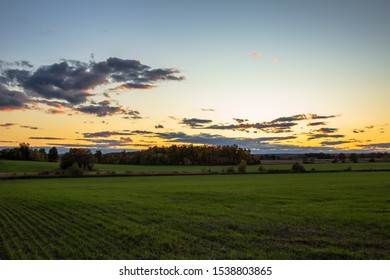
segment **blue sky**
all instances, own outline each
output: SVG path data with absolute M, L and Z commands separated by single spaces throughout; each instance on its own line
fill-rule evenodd
M 254 149 L 306 150 L 310 147 L 326 151 L 344 149 L 363 150 L 388 149 L 390 115 L 387 108 L 390 101 L 390 1 L 0 1 L 1 68 L 4 86 L 0 98 L 0 124 L 3 129 L 3 145 L 12 145 L 25 141 L 36 146 L 49 146 L 54 143 L 35 138 L 60 138 L 58 145 L 76 144 L 94 148 L 133 148 L 167 144 L 169 133 L 184 133 L 187 137 L 170 139 L 180 143 L 240 143 Z M 113 91 L 112 79 L 84 90 L 89 97 L 81 103 L 66 104 L 69 100 L 47 95 L 10 80 L 8 69 L 21 69 L 20 61 L 25 60 L 34 66 L 27 69 L 31 75 L 41 67 L 50 66 L 63 61 L 75 67 L 77 61 L 88 64 L 90 68 L 97 63 L 106 61 L 111 57 L 126 60 L 137 60 L 153 69 L 170 69 L 180 80 L 168 79 L 164 77 L 151 81 L 150 88 Z M 323 133 L 309 126 L 310 118 L 301 119 L 288 130 L 275 132 L 258 129 L 254 124 L 270 122 L 281 117 L 301 115 L 334 116 L 323 123 L 323 128 L 337 128 L 331 133 L 309 141 L 313 134 Z M 118 135 L 99 140 L 107 145 L 95 146 L 79 134 L 107 131 L 143 130 L 155 133 L 153 137 L 133 133 L 126 143 L 121 143 Z M 194 128 L 183 123 L 184 119 L 210 120 L 214 127 L 235 124 L 234 118 L 247 119 L 248 129 L 214 129 L 204 126 Z M 31 105 L 18 108 L 8 108 L 10 91 L 18 91 L 21 100 Z M 85 109 L 98 110 L 98 106 L 114 107 L 118 109 L 99 115 Z M 123 118 L 123 112 L 139 111 L 139 118 Z M 62 115 L 53 102 L 63 102 Z M 23 126 L 40 128 L 36 130 L 23 129 Z M 260 139 L 271 138 L 266 144 Z M 128 145 L 114 146 L 113 142 Z M 63 124 L 62 129 L 57 128 L 59 122 Z

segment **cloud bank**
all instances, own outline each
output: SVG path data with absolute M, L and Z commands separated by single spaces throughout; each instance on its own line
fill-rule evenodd
M 11 63 L 0 61 L 0 111 L 36 109 L 40 104 L 52 107 L 46 112 L 51 113 L 61 113 L 63 108 L 71 108 L 79 113 L 92 114 L 99 116 L 107 116 L 117 114 L 129 115 L 134 118 L 134 112 L 120 106 L 113 106 L 106 100 L 96 104 L 93 100 L 93 91 L 96 87 L 104 85 L 113 85 L 112 91 L 143 90 L 154 88 L 156 83 L 164 81 L 181 81 L 186 78 L 179 76 L 179 70 L 172 68 L 159 68 L 153 69 L 149 66 L 142 64 L 137 60 L 124 59 L 111 57 L 103 61 L 97 62 L 84 62 L 76 60 L 63 60 L 59 63 L 41 66 L 36 69 L 27 61 L 23 61 Z

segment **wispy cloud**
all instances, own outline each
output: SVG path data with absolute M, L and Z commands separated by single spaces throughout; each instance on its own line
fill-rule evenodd
M 180 124 L 183 124 L 191 127 L 192 128 L 200 128 L 204 127 L 204 125 L 212 122 L 212 120 L 202 119 L 195 118 L 191 118 L 189 119 L 185 118 L 181 120 Z
M 17 125 L 17 123 L 2 123 L 4 124 L 0 124 L 0 128 L 1 127 L 9 128 Z
M 374 149 L 389 150 L 390 148 L 390 142 L 386 142 L 384 143 L 375 143 L 365 144 L 361 144 L 357 145 L 357 146 L 365 148 Z
M 250 52 L 250 56 L 254 58 L 259 58 L 262 56 L 260 54 L 256 52 L 252 52 L 251 54 Z
M 324 122 L 310 122 L 306 124 L 308 125 L 306 126 L 317 126 L 326 125 L 326 123 Z
M 238 123 L 242 123 L 250 121 L 248 119 L 234 118 L 232 119 Z
M 324 141 L 320 143 L 323 146 L 335 146 L 345 144 L 356 142 L 356 140 L 342 140 L 338 141 Z
M 309 134 L 308 136 L 308 140 L 318 139 L 323 138 L 344 138 L 345 136 L 346 135 L 338 134 L 326 134 L 320 133 L 322 134 Z
M 28 139 L 35 140 L 66 140 L 65 138 L 51 137 L 31 137 Z
M 324 134 L 333 133 L 338 131 L 338 129 L 336 128 L 329 128 L 323 127 L 325 128 L 321 128 L 313 131 L 316 132 Z
M 211 125 L 203 128 L 205 129 L 226 130 L 230 130 L 245 131 L 249 129 L 253 129 L 262 131 L 268 133 L 276 133 L 291 132 L 291 128 L 296 125 L 298 123 L 290 122 L 275 123 L 269 122 L 264 122 L 260 123 L 246 123 L 222 125 L 219 124 Z
M 108 131 L 99 131 L 101 132 L 88 133 L 84 133 L 83 132 L 84 138 L 107 138 L 113 136 L 129 136 L 134 134 L 130 132 Z
M 34 126 L 20 125 L 21 128 L 24 128 L 34 130 L 38 130 L 39 128 Z
M 121 90 L 145 90 L 155 88 L 155 86 L 147 84 L 142 84 L 130 83 L 126 83 L 111 89 L 112 90 L 116 91 Z
M 5 124 L 0 124 L 0 127 L 10 128 L 12 127 L 19 126 L 21 128 L 31 129 L 34 130 L 38 130 L 39 128 L 34 126 L 20 125 L 19 125 L 16 123 L 3 123 Z

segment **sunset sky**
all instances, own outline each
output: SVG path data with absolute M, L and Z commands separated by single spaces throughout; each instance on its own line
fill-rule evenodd
M 156 145 L 188 144 L 237 145 L 259 153 L 337 152 L 341 150 L 358 151 L 390 151 L 390 0 L 271 1 L 134 1 L 35 1 L 1 0 L 0 6 L 0 147 L 16 146 L 23 141 L 34 147 L 58 147 L 64 150 L 75 146 L 106 151 L 143 149 Z

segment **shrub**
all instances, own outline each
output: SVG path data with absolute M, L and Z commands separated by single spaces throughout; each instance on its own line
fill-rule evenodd
M 76 164 L 74 164 L 70 167 L 66 169 L 68 170 L 66 170 L 69 175 L 74 176 L 82 176 L 84 172 L 85 171 Z
M 241 162 L 239 164 L 237 168 L 238 172 L 243 173 L 247 172 L 246 171 L 247 164 L 245 160 L 241 160 Z
M 301 164 L 297 162 L 293 164 L 292 169 L 294 172 L 305 172 L 305 167 Z
M 226 168 L 226 172 L 229 173 L 234 173 L 235 172 L 235 168 L 232 166 L 230 166 Z
M 261 172 L 265 171 L 265 169 L 261 166 L 259 166 L 258 171 Z

